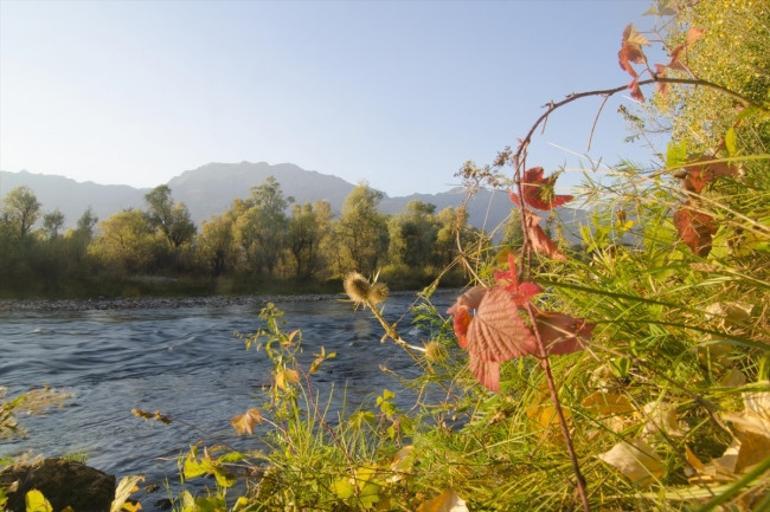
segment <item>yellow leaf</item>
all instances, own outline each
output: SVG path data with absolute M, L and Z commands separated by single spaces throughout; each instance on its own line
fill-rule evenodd
M 34 489 L 27 492 L 25 496 L 25 502 L 26 512 L 53 512 L 53 507 L 39 490 Z
M 249 408 L 244 414 L 235 416 L 231 419 L 230 424 L 239 435 L 249 434 L 253 434 L 253 430 L 255 425 L 262 423 L 263 419 L 259 410 L 255 408 Z
M 408 472 L 411 470 L 414 463 L 414 458 L 413 454 L 414 450 L 414 445 L 407 445 L 399 450 L 394 457 L 390 465 L 390 469 L 394 473 L 386 480 L 392 483 L 400 480 L 404 477 L 404 473 Z
M 295 384 L 299 382 L 299 374 L 296 370 L 286 368 L 279 370 L 275 373 L 275 384 L 277 388 L 285 392 L 291 384 Z
M 447 490 L 438 496 L 426 502 L 422 503 L 418 509 L 418 512 L 468 512 L 469 510 L 464 500 L 459 497 L 453 490 Z
M 642 416 L 646 421 L 643 431 L 647 434 L 663 433 L 670 436 L 679 436 L 684 435 L 680 428 L 675 406 L 672 404 L 660 401 L 655 401 L 644 405 L 642 411 Z
M 663 463 L 653 449 L 640 439 L 628 442 L 621 441 L 608 451 L 598 456 L 599 459 L 614 467 L 635 484 L 645 486 L 662 476 L 664 469 Z

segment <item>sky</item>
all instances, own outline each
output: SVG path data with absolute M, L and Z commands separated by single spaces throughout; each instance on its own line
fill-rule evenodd
M 467 159 L 488 164 L 505 145 L 514 145 L 540 113 L 543 104 L 571 92 L 620 85 L 628 80 L 617 64 L 620 36 L 627 22 L 642 23 L 648 1 L 439 2 L 373 1 L 324 2 L 192 1 L 34 1 L 0 0 L 0 169 L 64 175 L 80 181 L 148 187 L 158 185 L 183 172 L 211 162 L 289 162 L 355 182 L 364 181 L 390 195 L 442 192 L 459 183 L 453 175 Z M 555 114 L 533 146 L 528 162 L 552 170 L 561 165 L 578 168 L 600 100 L 594 97 Z M 634 104 L 625 94 L 607 103 L 595 132 L 591 156 L 611 164 L 623 158 L 653 159 L 649 153 L 622 141 L 628 133 L 616 110 L 619 103 Z M 565 190 L 579 181 L 579 172 L 566 172 L 559 186 Z

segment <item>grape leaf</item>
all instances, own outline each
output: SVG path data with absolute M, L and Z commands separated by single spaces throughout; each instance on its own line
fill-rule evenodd
M 541 167 L 534 167 L 525 171 L 521 182 L 523 199 L 531 207 L 542 210 L 550 210 L 571 201 L 574 197 L 570 195 L 554 195 L 554 186 L 557 176 L 544 177 L 544 169 Z M 510 200 L 517 206 L 521 206 L 520 198 L 514 192 L 509 192 Z
M 243 414 L 235 416 L 231 419 L 230 423 L 234 430 L 240 435 L 253 434 L 253 430 L 256 425 L 262 423 L 263 419 L 260 411 L 255 408 L 250 408 Z
M 537 312 L 535 316 L 538 333 L 549 355 L 561 355 L 571 353 L 582 349 L 584 344 L 590 337 L 595 325 L 583 319 L 573 317 L 565 314 L 554 312 Z
M 674 215 L 674 222 L 681 240 L 696 254 L 700 256 L 706 256 L 711 251 L 713 235 L 717 232 L 718 227 L 713 217 L 705 213 L 699 212 L 692 208 L 688 201 L 678 209 Z
M 485 294 L 471 323 L 468 334 L 468 350 L 475 357 L 482 361 L 501 362 L 517 357 L 537 353 L 535 340 L 530 330 L 518 315 L 516 305 L 507 290 L 501 287 L 493 287 Z
M 566 256 L 560 252 L 554 241 L 549 238 L 539 225 L 541 218 L 530 214 L 526 216 L 526 223 L 528 238 L 535 252 L 554 259 L 558 261 L 562 261 L 566 260 Z

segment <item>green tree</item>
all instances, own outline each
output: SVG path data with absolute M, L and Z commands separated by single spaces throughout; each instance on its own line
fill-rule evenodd
M 45 235 L 49 240 L 53 240 L 59 238 L 59 233 L 64 223 L 64 214 L 59 210 L 57 209 L 48 213 L 43 216 L 43 228 Z
M 435 262 L 435 252 L 436 240 L 439 227 L 435 214 L 435 205 L 417 201 L 410 201 L 403 212 L 391 218 L 388 223 L 389 227 L 389 254 L 391 263 L 405 264 L 414 269 L 422 268 Z
M 234 210 L 244 210 L 238 216 L 234 226 L 234 238 L 241 250 L 249 270 L 266 274 L 272 275 L 279 261 L 284 248 L 285 238 L 288 221 L 285 211 L 294 198 L 285 198 L 279 183 L 274 177 L 269 176 L 262 185 L 252 188 L 251 196 L 248 200 L 234 203 Z
M 198 256 L 203 260 L 205 266 L 208 267 L 214 276 L 219 276 L 231 269 L 234 264 L 233 260 L 234 256 L 233 245 L 233 220 L 232 216 L 229 212 L 223 215 L 213 217 L 209 220 L 203 223 L 201 231 L 197 241 Z
M 118 271 L 129 272 L 147 271 L 156 257 L 162 241 L 144 214 L 138 210 L 126 210 L 113 215 L 104 221 L 100 223 L 100 233 L 89 248 L 89 252 L 101 263 Z
M 22 186 L 14 189 L 8 193 L 4 199 L 3 216 L 4 222 L 10 225 L 12 230 L 20 240 L 25 238 L 39 217 L 41 205 L 32 191 L 27 187 Z
M 313 204 L 294 205 L 288 226 L 287 237 L 287 247 L 293 261 L 295 277 L 310 279 L 319 271 L 323 263 L 322 254 L 322 247 L 326 238 L 330 234 L 331 207 L 329 203 L 324 201 L 320 201 Z
M 181 245 L 192 240 L 196 232 L 196 228 L 190 217 L 189 211 L 184 203 L 174 202 L 171 196 L 171 189 L 166 185 L 160 185 L 145 195 L 145 200 L 148 206 L 148 218 L 151 225 L 161 231 L 171 246 L 175 251 L 179 249 Z
M 388 247 L 388 229 L 386 217 L 378 211 L 377 207 L 383 196 L 381 192 L 372 189 L 364 184 L 360 184 L 351 191 L 344 201 L 340 218 L 336 225 L 336 229 L 342 265 L 348 268 L 339 269 L 345 272 L 356 270 L 363 273 L 371 274 L 386 259 Z

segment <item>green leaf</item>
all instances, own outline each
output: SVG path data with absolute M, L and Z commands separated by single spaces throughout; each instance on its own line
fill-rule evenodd
M 349 498 L 353 496 L 355 492 L 355 489 L 349 478 L 340 478 L 335 481 L 332 485 L 332 490 L 337 497 L 344 500 Z
M 34 489 L 27 492 L 25 496 L 25 500 L 26 512 L 53 512 L 53 507 L 39 490 Z
M 670 142 L 667 147 L 666 162 L 666 167 L 669 169 L 675 169 L 680 167 L 687 162 L 687 151 L 686 144 L 683 142 L 678 143 Z
M 725 145 L 728 152 L 729 156 L 734 156 L 737 152 L 737 138 L 736 134 L 735 129 L 731 127 L 726 133 L 725 138 Z

